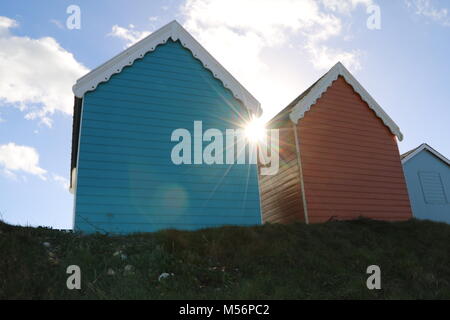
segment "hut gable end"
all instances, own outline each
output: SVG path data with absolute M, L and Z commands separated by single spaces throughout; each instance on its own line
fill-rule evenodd
M 418 219 L 425 219 L 434 221 L 450 223 L 450 160 L 430 146 L 425 143 L 418 147 L 402 155 L 402 161 L 411 204 L 414 217 Z
M 398 148 L 394 135 L 384 122 L 343 77 L 339 76 L 304 115 L 297 124 L 308 214 L 309 222 L 322 222 L 331 219 L 351 219 L 363 216 L 376 219 L 391 220 L 401 220 L 409 218 L 411 214 Z
M 400 141 L 403 139 L 403 134 L 401 133 L 399 128 L 395 123 L 381 107 L 363 87 L 343 65 L 339 62 L 307 90 L 295 100 L 293 102 L 288 108 L 290 109 L 290 119 L 296 124 L 312 106 L 316 104 L 317 100 L 323 95 L 334 82 L 334 81 L 340 77 L 344 78 L 347 83 L 353 88 L 356 93 L 358 93 L 362 100 L 366 102 L 368 107 L 374 111 L 376 115 L 380 118 L 393 134 L 397 136 Z
M 175 40 L 170 38 L 104 81 L 98 82 L 92 90 L 83 91 L 84 85 L 95 80 L 102 70 L 102 66 L 78 81 L 74 89 L 76 95 L 75 106 L 73 150 L 73 188 L 75 196 L 74 215 L 74 229 L 84 232 L 97 232 L 117 234 L 174 229 L 192 230 L 227 225 L 256 225 L 261 223 L 259 194 L 256 165 L 248 162 L 241 164 L 216 163 L 211 165 L 203 161 L 199 163 L 186 162 L 181 164 L 173 160 L 172 153 L 181 140 L 175 133 L 178 129 L 193 135 L 188 140 L 192 147 L 191 155 L 195 152 L 193 143 L 196 138 L 196 124 L 201 123 L 200 136 L 209 129 L 214 129 L 224 134 L 229 129 L 239 129 L 248 121 L 253 113 L 258 114 L 258 110 L 236 96 L 236 92 L 231 89 L 184 44 L 186 37 Z M 224 146 L 215 153 L 224 154 L 226 150 Z M 201 145 L 204 149 L 209 143 L 203 139 Z

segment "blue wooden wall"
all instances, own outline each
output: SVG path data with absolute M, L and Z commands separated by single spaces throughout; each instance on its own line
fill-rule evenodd
M 190 230 L 223 225 L 255 225 L 261 223 L 256 165 L 174 165 L 171 160 L 171 151 L 176 142 L 171 142 L 171 133 L 178 128 L 187 128 L 193 135 L 193 123 L 197 120 L 203 121 L 203 129 L 216 128 L 223 132 L 227 129 L 238 128 L 248 116 L 248 112 L 216 78 L 178 42 L 169 41 L 111 78 L 108 82 L 100 84 L 96 90 L 85 94 L 83 104 L 79 152 L 77 186 L 75 198 L 75 230 L 90 232 L 128 233 L 173 228 Z
M 404 171 L 414 217 L 420 219 L 425 219 L 442 222 L 450 223 L 450 167 L 446 164 L 427 151 L 423 150 L 404 164 Z

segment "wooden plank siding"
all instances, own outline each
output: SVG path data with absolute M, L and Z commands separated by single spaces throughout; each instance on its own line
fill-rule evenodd
M 90 232 L 96 231 L 118 233 L 153 231 L 170 228 L 191 229 L 225 225 L 255 225 L 261 223 L 259 196 L 256 165 L 243 164 L 227 165 L 208 165 L 204 164 L 176 165 L 171 162 L 171 149 L 179 142 L 171 142 L 171 133 L 178 128 L 186 128 L 193 134 L 193 121 L 203 121 L 203 131 L 213 127 L 224 133 L 226 129 L 240 128 L 249 117 L 248 112 L 242 104 L 190 52 L 179 43 L 170 40 L 112 77 L 108 82 L 102 83 L 93 91 L 87 92 L 83 99 L 75 208 L 75 229 Z M 204 142 L 203 147 L 210 143 Z
M 353 219 L 362 216 L 375 219 L 390 220 L 405 220 L 411 218 L 411 210 L 398 148 L 395 137 L 390 131 L 346 81 L 340 76 L 318 100 L 298 123 L 297 128 L 298 132 L 309 221 L 313 223 L 322 222 L 332 219 Z
M 424 219 L 441 222 L 450 223 L 450 165 L 437 157 L 426 149 L 424 149 L 407 161 L 403 163 L 407 185 L 412 207 L 414 217 L 418 219 Z
M 260 188 L 261 206 L 263 222 L 276 223 L 287 223 L 297 221 L 304 221 L 303 206 L 301 199 L 301 193 L 299 175 L 299 170 L 297 160 L 293 127 L 291 121 L 284 121 L 269 127 L 271 129 L 279 129 L 279 162 L 280 166 L 277 174 L 265 176 L 259 174 Z

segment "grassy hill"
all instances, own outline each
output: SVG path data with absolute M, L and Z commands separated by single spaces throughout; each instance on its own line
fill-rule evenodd
M 81 235 L 43 228 L 19 227 L 0 223 L 0 298 L 41 299 L 277 299 L 450 299 L 450 225 L 414 220 L 398 223 L 363 220 L 348 222 L 333 222 L 317 225 L 267 225 L 255 227 L 227 227 L 189 232 L 170 230 L 156 233 L 125 236 Z M 373 264 L 381 266 L 381 290 L 368 290 L 366 286 L 366 267 Z M 66 268 L 74 264 L 81 267 L 81 290 L 68 290 Z M 162 273 L 174 274 L 164 279 L 157 280 Z

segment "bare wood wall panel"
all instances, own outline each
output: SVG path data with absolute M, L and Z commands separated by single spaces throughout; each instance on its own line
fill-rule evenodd
M 278 173 L 272 176 L 267 176 L 259 175 L 260 183 L 261 206 L 263 222 L 278 223 L 287 223 L 297 221 L 304 221 L 303 204 L 301 200 L 300 184 L 295 145 L 294 133 L 291 121 L 285 121 L 275 127 L 280 130 L 279 133 L 280 146 L 279 150 L 280 158 L 280 167 Z

